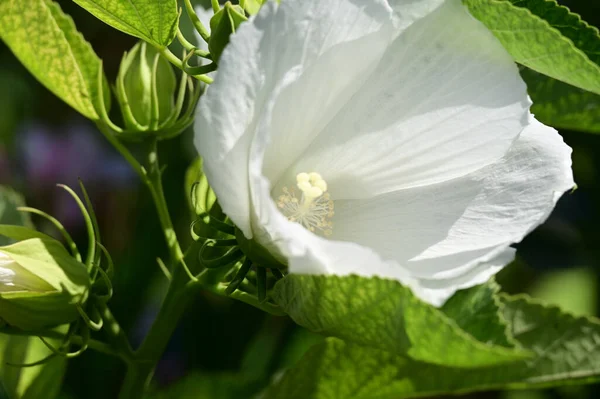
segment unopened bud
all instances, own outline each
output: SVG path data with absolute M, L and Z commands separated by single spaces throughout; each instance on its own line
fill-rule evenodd
M 210 53 L 214 62 L 218 62 L 219 59 L 224 49 L 229 42 L 230 35 L 235 32 L 241 23 L 247 21 L 244 11 L 239 5 L 233 5 L 229 2 L 227 2 L 222 9 L 221 9 L 212 17 L 210 22 L 211 34 L 208 44 Z
M 175 74 L 169 62 L 162 57 L 153 47 L 142 41 L 136 44 L 129 52 L 125 54 L 122 60 L 116 84 L 117 90 L 117 97 L 121 107 L 126 128 L 130 130 L 156 130 L 160 124 L 166 121 L 171 117 L 175 107 L 175 95 L 177 83 Z
M 8 246 L 0 247 L 0 320 L 9 325 L 24 330 L 38 330 L 72 322 L 78 318 L 77 306 L 83 304 L 87 298 L 91 282 L 85 266 L 70 255 L 58 241 L 38 238 L 31 238 Z

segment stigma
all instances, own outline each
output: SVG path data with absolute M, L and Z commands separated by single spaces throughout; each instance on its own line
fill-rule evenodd
M 329 237 L 332 233 L 333 223 L 331 220 L 334 214 L 334 202 L 327 191 L 327 184 L 320 174 L 315 172 L 307 173 L 302 172 L 296 175 L 296 187 L 289 188 L 285 186 L 282 190 L 283 194 L 278 197 L 277 204 L 281 211 L 290 221 L 299 223 L 311 232 L 315 232 Z M 296 188 L 299 190 L 298 194 Z

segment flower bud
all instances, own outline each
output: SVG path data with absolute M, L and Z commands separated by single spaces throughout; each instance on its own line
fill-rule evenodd
M 239 25 L 247 20 L 243 9 L 237 5 L 233 5 L 228 1 L 221 10 L 220 10 L 212 17 L 210 22 L 211 34 L 208 45 L 213 61 L 218 62 L 221 54 L 228 43 L 230 35 L 236 31 Z
M 11 326 L 24 330 L 38 330 L 72 322 L 78 317 L 77 305 L 83 304 L 87 298 L 91 283 L 85 265 L 73 258 L 58 241 L 50 239 L 32 238 L 7 246 L 0 247 L 0 320 Z
M 170 64 L 151 46 L 142 41 L 134 46 L 131 51 L 125 54 L 122 60 L 116 83 L 117 96 L 122 112 L 124 121 L 127 129 L 137 131 L 156 130 L 159 125 L 169 120 L 175 110 L 175 95 L 177 83 L 175 74 Z

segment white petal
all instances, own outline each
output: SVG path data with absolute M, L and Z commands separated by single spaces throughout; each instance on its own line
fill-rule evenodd
M 570 164 L 570 149 L 555 130 L 540 123 L 531 116 L 530 123 L 506 155 L 498 162 L 464 177 L 430 186 L 403 190 L 364 200 L 336 201 L 336 214 L 334 220 L 333 239 L 355 242 L 372 248 L 385 259 L 393 259 L 408 268 L 413 275 L 428 279 L 451 280 L 472 273 L 473 265 L 490 254 L 517 242 L 547 218 L 561 194 L 574 186 Z
M 410 25 L 414 21 L 419 19 L 427 15 L 444 3 L 445 0 L 387 0 L 394 12 L 396 26 L 400 29 L 402 29 Z
M 275 106 L 275 102 L 283 87 L 288 87 L 305 72 L 322 79 L 334 79 L 337 69 L 315 67 L 313 72 L 308 71 L 317 63 L 330 64 L 327 59 L 346 55 L 343 61 L 347 61 L 344 83 L 364 69 L 364 63 L 354 50 L 363 50 L 369 53 L 373 51 L 370 46 L 380 48 L 374 40 L 363 40 L 364 36 L 381 31 L 385 25 L 391 27 L 391 12 L 385 0 L 364 1 L 359 5 L 351 0 L 331 0 L 325 4 L 319 0 L 285 1 L 278 7 L 272 3 L 267 3 L 249 23 L 242 24 L 221 56 L 218 76 L 199 104 L 195 126 L 195 145 L 203 158 L 207 175 L 224 211 L 248 237 L 252 236 L 250 221 L 251 210 L 249 198 L 248 173 L 249 151 L 257 126 Z M 314 107 L 315 97 L 304 94 L 303 102 L 310 101 Z M 307 112 L 301 108 L 288 110 L 297 114 Z M 337 91 L 343 91 L 346 85 L 338 84 Z M 359 47 L 351 47 L 349 43 L 359 42 Z
M 497 163 L 472 175 L 469 180 L 474 183 L 481 179 L 481 190 L 467 208 L 462 216 L 448 232 L 448 237 L 419 256 L 415 260 L 424 260 L 456 253 L 458 247 L 461 251 L 472 251 L 509 242 L 519 242 L 528 233 L 546 220 L 560 196 L 574 186 L 571 164 L 571 148 L 566 145 L 559 134 L 553 128 L 543 125 L 530 115 L 529 124 L 504 158 Z M 469 184 L 467 180 L 460 180 L 456 184 Z
M 390 11 L 385 2 L 372 0 L 361 2 L 336 0 L 318 4 L 308 4 L 308 9 L 299 10 L 298 2 L 287 2 L 297 9 L 295 17 L 298 21 L 298 34 L 303 36 L 305 42 L 296 51 L 299 58 L 293 80 L 289 78 L 285 88 L 278 93 L 272 114 L 267 126 L 270 144 L 269 149 L 264 156 L 263 172 L 272 182 L 277 181 L 282 174 L 323 129 L 340 108 L 355 95 L 378 63 L 394 33 Z M 306 15 L 311 9 L 317 12 Z
M 467 272 L 454 278 L 441 280 L 436 280 L 418 279 L 418 288 L 414 291 L 419 298 L 435 306 L 440 306 L 458 290 L 475 286 L 484 283 L 501 270 L 505 266 L 514 260 L 515 252 L 513 248 L 500 248 L 491 252 L 486 256 L 476 260 L 471 263 L 466 265 Z
M 10 292 L 28 291 L 39 292 L 51 291 L 53 289 L 46 282 L 21 266 L 4 253 L 0 252 L 0 294 Z
M 337 199 L 362 198 L 399 189 L 421 186 L 460 177 L 497 161 L 508 149 L 526 124 L 529 102 L 525 86 L 511 57 L 490 32 L 470 15 L 458 0 L 451 0 L 407 28 L 387 49 L 384 57 L 357 94 L 343 106 L 285 175 L 279 185 L 286 185 L 297 172 L 317 170 L 328 183 L 333 197 Z M 272 134 L 280 134 L 282 127 Z

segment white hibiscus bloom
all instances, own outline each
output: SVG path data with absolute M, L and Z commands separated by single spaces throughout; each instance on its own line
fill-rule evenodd
M 439 306 L 458 289 L 483 283 L 514 258 L 512 245 L 545 220 L 561 194 L 573 186 L 569 149 L 555 130 L 536 121 L 529 112 L 530 102 L 514 61 L 487 29 L 470 15 L 459 0 L 325 0 L 284 0 L 280 6 L 269 2 L 252 21 L 242 25 L 221 57 L 218 77 L 198 104 L 195 143 L 204 161 L 205 171 L 223 209 L 245 236 L 261 244 L 296 273 L 375 276 L 399 280 L 425 301 Z

